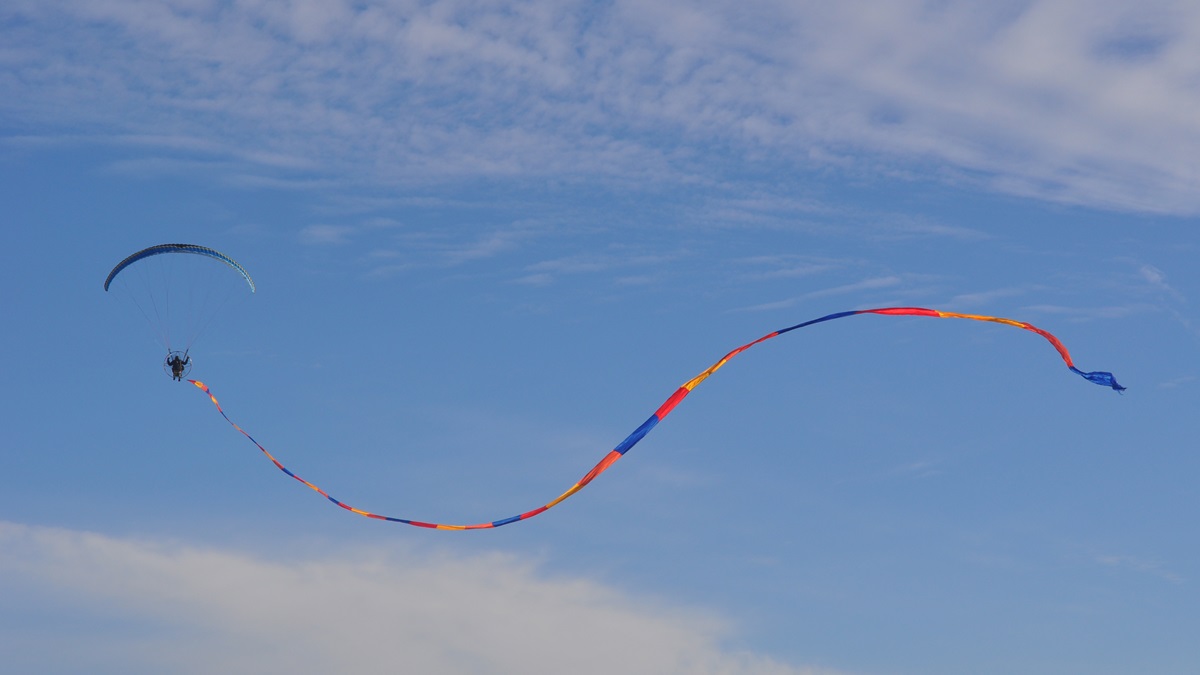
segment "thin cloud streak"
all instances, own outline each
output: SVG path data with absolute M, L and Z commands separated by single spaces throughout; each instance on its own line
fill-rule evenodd
M 739 311 L 765 311 L 789 308 L 807 300 L 853 294 L 862 291 L 870 291 L 887 288 L 894 288 L 902 285 L 904 280 L 900 276 L 890 275 L 865 279 L 858 282 L 827 288 L 815 290 L 801 295 L 783 300 L 755 305 L 743 308 Z
M 1148 560 L 1132 556 L 1124 555 L 1102 554 L 1095 557 L 1096 562 L 1102 565 L 1151 575 L 1174 584 L 1181 584 L 1185 582 L 1184 577 L 1164 567 L 1156 561 Z
M 300 241 L 305 244 L 316 245 L 335 245 L 349 242 L 353 228 L 346 226 L 339 226 L 324 224 L 314 224 L 304 227 L 300 232 Z
M 1075 321 L 1084 321 L 1118 319 L 1141 314 L 1159 311 L 1157 307 L 1142 303 L 1137 304 L 1119 305 L 1086 308 L 1044 304 L 1028 305 L 1022 309 L 1025 311 L 1062 316 Z
M 944 304 L 948 308 L 975 308 L 991 306 L 995 306 L 999 300 L 1018 297 L 1045 290 L 1034 286 L 1027 287 L 1009 287 L 954 295 Z

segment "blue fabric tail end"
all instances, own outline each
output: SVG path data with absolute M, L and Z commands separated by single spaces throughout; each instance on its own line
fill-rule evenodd
M 1115 391 L 1120 392 L 1125 391 L 1126 387 L 1122 386 L 1116 381 L 1115 377 L 1112 373 L 1102 371 L 1084 372 L 1072 366 L 1071 370 L 1089 381 L 1099 385 L 1110 387 Z

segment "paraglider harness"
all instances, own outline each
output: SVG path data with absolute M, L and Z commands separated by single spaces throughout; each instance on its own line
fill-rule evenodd
M 188 353 L 189 349 L 183 352 L 173 351 L 168 353 L 164 363 L 164 370 L 169 369 L 169 373 L 173 380 L 180 381 L 190 370 L 191 361 Z

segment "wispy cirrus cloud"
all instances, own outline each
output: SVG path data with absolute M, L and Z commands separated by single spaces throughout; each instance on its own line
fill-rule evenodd
M 1166 295 L 1172 299 L 1178 301 L 1185 301 L 1184 295 L 1169 283 L 1166 273 L 1153 265 L 1145 264 L 1139 265 L 1138 275 L 1152 288 Z
M 1166 568 L 1158 562 L 1138 557 L 1125 555 L 1104 554 L 1095 556 L 1095 561 L 1099 564 L 1109 567 L 1142 573 L 1151 575 L 1174 584 L 1184 583 L 1185 579 L 1181 575 Z
M 362 262 L 368 269 L 367 278 L 382 279 L 409 269 L 436 267 L 451 268 L 512 253 L 547 231 L 542 223 L 523 220 L 497 225 L 476 226 L 472 224 L 461 228 L 426 229 L 410 228 L 395 220 L 380 218 L 369 218 L 362 222 L 344 227 L 346 233 L 368 237 L 380 242 L 365 255 Z
M 949 299 L 944 305 L 948 308 L 975 308 L 994 305 L 998 300 L 1017 297 L 1037 292 L 1044 289 L 1032 286 L 1027 287 L 1022 286 L 1018 287 L 1008 287 L 958 294 Z
M 340 244 L 347 243 L 354 228 L 347 226 L 320 224 L 314 224 L 303 227 L 299 234 L 300 241 L 305 244 L 318 245 Z
M 534 285 L 547 285 L 565 276 L 591 274 L 625 272 L 614 279 L 616 283 L 624 285 L 641 285 L 652 283 L 657 277 L 653 274 L 627 274 L 632 270 L 651 269 L 688 255 L 683 251 L 656 253 L 646 253 L 635 250 L 615 250 L 611 252 L 579 254 L 544 260 L 528 265 L 525 269 L 526 274 L 517 280 L 518 283 Z M 622 247 L 609 247 L 617 249 Z
M 745 307 L 740 311 L 765 311 L 788 308 L 807 300 L 848 295 L 869 291 L 898 288 L 904 284 L 905 279 L 897 275 L 886 275 L 863 279 L 859 281 L 832 287 L 818 289 L 793 297 L 782 300 Z
M 832 671 L 789 666 L 758 655 L 723 648 L 728 627 L 715 617 L 633 598 L 620 591 L 583 578 L 550 578 L 529 561 L 509 555 L 485 554 L 471 557 L 419 554 L 396 548 L 363 549 L 342 557 L 276 559 L 235 551 L 0 522 L 0 584 L 7 598 L 0 615 L 22 614 L 19 628 L 3 639 L 8 667 L 27 672 L 27 668 L 95 672 L 211 673 L 216 672 L 295 673 L 353 672 L 358 673 L 692 673 L 833 675 Z M 96 631 L 92 623 L 54 620 L 55 615 L 101 614 L 126 624 L 147 624 L 144 631 Z
M 766 256 L 755 256 L 738 260 L 742 264 L 755 270 L 745 274 L 746 278 L 753 280 L 787 279 L 813 276 L 846 268 L 862 263 L 850 260 L 827 257 L 792 254 L 778 254 Z
M 1112 305 L 1096 307 L 1080 307 L 1044 304 L 1029 305 L 1024 308 L 1028 311 L 1060 316 L 1079 321 L 1085 321 L 1122 318 L 1135 315 L 1159 311 L 1158 307 L 1145 303 L 1131 303 L 1119 305 Z
M 706 1 L 485 3 L 469 0 L 350 2 L 105 2 L 16 0 L 0 10 L 6 47 L 0 55 L 0 112 L 8 128 L 26 135 L 76 133 L 79 128 L 181 151 L 180 142 L 274 172 L 336 172 L 373 182 L 436 182 L 471 177 L 598 179 L 625 184 L 737 180 L 737 171 L 766 162 L 783 170 L 819 166 L 979 183 L 1001 191 L 1110 208 L 1169 213 L 1199 213 L 1200 121 L 1200 5 L 1155 0 L 1132 7 L 1063 0 L 996 2 L 981 10 L 975 2 Z

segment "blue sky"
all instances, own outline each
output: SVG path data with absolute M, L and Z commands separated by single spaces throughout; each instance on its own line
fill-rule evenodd
M 0 183 L 3 204 L 4 416 L 0 437 L 0 652 L 15 671 L 35 673 L 319 672 L 868 674 L 1196 672 L 1200 667 L 1195 429 L 1200 369 L 1196 220 L 1200 205 L 1200 10 L 1187 3 L 969 2 L 649 2 L 13 1 L 0 8 Z M 132 250 L 174 240 L 213 246 L 249 268 L 259 292 L 229 304 L 194 345 L 194 376 L 210 384 L 228 413 L 293 470 L 352 504 L 379 513 L 440 522 L 484 522 L 540 506 L 570 486 L 678 387 L 729 350 L 775 329 L 841 310 L 904 304 L 1011 317 L 1056 333 L 1084 370 L 1111 370 L 1129 390 L 1123 397 L 1074 377 L 1036 334 L 972 322 L 866 316 L 816 326 L 755 347 L 708 380 L 630 454 L 584 491 L 541 517 L 489 532 L 434 532 L 370 521 L 337 509 L 277 471 L 194 390 L 161 373 L 162 349 L 138 313 L 100 288 L 109 269 Z

